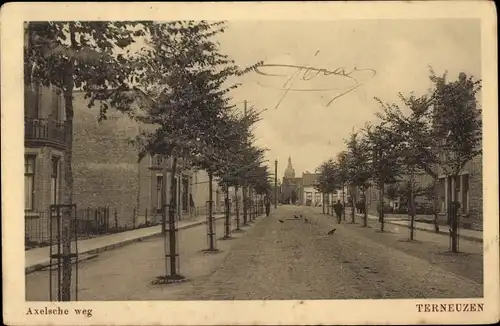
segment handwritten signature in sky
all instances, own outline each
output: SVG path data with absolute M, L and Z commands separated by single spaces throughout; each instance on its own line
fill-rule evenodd
M 284 64 L 264 64 L 255 68 L 256 73 L 263 76 L 286 79 L 285 83 L 280 87 L 265 86 L 259 83 L 262 86 L 284 91 L 282 96 L 275 108 L 278 108 L 289 92 L 325 92 L 339 91 L 341 92 L 332 97 L 326 106 L 330 106 L 335 100 L 349 93 L 362 86 L 367 81 L 373 78 L 376 74 L 375 69 L 360 69 L 356 67 L 349 70 L 342 68 L 338 68 L 331 70 L 307 66 Z M 318 83 L 323 86 L 316 86 Z

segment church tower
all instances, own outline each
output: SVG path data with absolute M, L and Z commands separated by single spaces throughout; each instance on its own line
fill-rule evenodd
M 288 179 L 295 178 L 295 172 L 292 166 L 291 157 L 289 157 L 288 162 L 288 164 L 285 170 L 284 174 L 284 178 Z

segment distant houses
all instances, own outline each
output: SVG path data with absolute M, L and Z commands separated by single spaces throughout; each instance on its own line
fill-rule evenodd
M 465 166 L 457 181 L 453 181 L 451 177 L 444 174 L 442 170 L 438 171 L 439 178 L 438 189 L 438 214 L 440 224 L 446 224 L 447 220 L 447 214 L 452 198 L 452 192 L 455 182 L 457 186 L 456 199 L 460 204 L 460 224 L 464 227 L 474 229 L 482 229 L 483 222 L 482 169 L 482 155 L 478 155 Z M 379 189 L 372 184 L 366 191 L 366 198 L 367 212 L 376 216 L 380 198 Z M 432 215 L 432 208 L 433 204 L 432 199 L 424 195 L 418 195 L 415 201 L 417 215 Z M 408 210 L 406 202 L 399 196 L 392 198 L 386 194 L 384 202 L 396 212 L 406 215 Z M 416 186 L 426 187 L 432 184 L 433 180 L 428 174 L 422 173 L 415 176 L 415 182 Z M 362 192 L 357 188 L 357 198 L 359 202 L 362 197 Z M 399 184 L 404 184 L 409 177 L 404 175 Z
M 341 190 L 328 194 L 324 194 L 316 189 L 316 183 L 320 174 L 307 172 L 303 173 L 301 177 L 295 177 L 295 171 L 292 165 L 291 157 L 289 157 L 287 166 L 285 170 L 281 187 L 281 199 L 283 204 L 296 204 L 310 206 L 321 206 L 329 202 L 331 204 L 337 200 L 342 200 L 342 192 Z

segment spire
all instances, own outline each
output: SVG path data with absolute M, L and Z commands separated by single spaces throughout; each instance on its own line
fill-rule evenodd
M 287 168 L 285 169 L 284 176 L 286 178 L 294 178 L 295 176 L 295 172 L 292 165 L 291 156 L 289 156 Z

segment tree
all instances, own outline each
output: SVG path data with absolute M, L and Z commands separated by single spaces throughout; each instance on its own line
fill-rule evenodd
M 339 174 L 339 169 L 337 164 L 334 159 L 331 158 L 323 163 L 317 168 L 317 172 L 319 175 L 317 182 L 315 185 L 316 190 L 324 194 L 329 194 L 341 188 L 341 180 Z M 329 197 L 328 197 L 326 204 L 329 210 L 330 208 Z M 323 214 L 324 210 L 325 203 L 323 206 Z
M 345 220 L 345 204 L 346 206 L 345 197 L 345 190 L 346 184 L 348 180 L 348 173 L 347 158 L 348 160 L 347 152 L 343 151 L 337 154 L 338 170 L 338 176 L 340 181 L 342 192 L 342 206 L 343 210 L 342 215 L 344 222 Z
M 222 183 L 227 185 L 227 188 L 234 187 L 236 199 L 235 205 L 236 213 L 236 230 L 240 231 L 240 216 L 238 194 L 239 187 L 244 184 L 244 176 L 248 163 L 245 159 L 251 156 L 248 150 L 253 149 L 248 146 L 252 141 L 252 137 L 250 128 L 260 120 L 259 114 L 253 111 L 244 115 L 233 114 L 228 116 L 225 122 L 227 138 L 231 140 L 226 143 L 226 151 L 225 149 L 226 158 L 219 167 L 216 174 L 220 179 Z
M 135 117 L 141 121 L 153 125 L 157 128 L 152 132 L 146 131 L 141 134 L 136 142 L 141 148 L 141 159 L 148 154 L 159 154 L 172 158 L 171 172 L 172 180 L 175 176 L 178 158 L 182 158 L 190 162 L 194 166 L 206 169 L 211 180 L 224 158 L 223 151 L 227 144 L 224 124 L 231 111 L 229 92 L 239 86 L 230 82 L 229 78 L 243 74 L 252 68 L 241 70 L 226 55 L 221 53 L 218 44 L 213 40 L 213 36 L 224 32 L 226 27 L 224 22 L 185 21 L 154 24 L 150 32 L 152 50 L 147 52 L 138 60 L 141 64 L 140 87 L 151 101 L 151 106 L 146 117 Z M 167 269 L 166 279 L 180 279 L 176 269 L 174 205 L 170 205 L 168 217 L 170 228 L 170 275 Z M 172 191 L 172 200 L 176 191 Z M 164 213 L 164 225 L 167 220 Z M 213 249 L 212 241 L 209 249 Z M 210 191 L 210 205 L 212 200 Z
M 446 73 L 441 77 L 437 77 L 431 69 L 430 79 L 434 83 L 432 119 L 433 123 L 433 135 L 437 141 L 439 150 L 442 155 L 442 161 L 440 166 L 446 174 L 451 176 L 452 182 L 452 205 L 448 209 L 451 214 L 451 225 L 450 232 L 452 252 L 458 252 L 458 220 L 457 181 L 466 164 L 482 152 L 482 129 L 481 110 L 478 106 L 476 97 L 481 88 L 481 81 L 476 79 L 472 76 L 467 77 L 465 73 L 460 73 L 457 81 L 447 82 Z
M 361 190 L 363 198 L 364 212 L 364 226 L 367 227 L 367 222 L 366 201 L 365 194 L 370 184 L 371 172 L 371 162 L 366 139 L 361 138 L 359 132 L 353 132 L 348 140 L 345 141 L 347 145 L 347 154 L 346 158 L 347 162 L 347 173 L 349 182 L 357 189 Z M 355 218 L 356 196 L 353 197 L 352 223 L 355 223 Z
M 415 175 L 425 172 L 436 180 L 438 176 L 435 170 L 437 162 L 437 157 L 429 118 L 428 109 L 432 102 L 429 96 L 425 95 L 418 97 L 413 94 L 406 96 L 400 93 L 399 97 L 409 113 L 404 113 L 399 104 L 385 104 L 380 99 L 375 98 L 379 103 L 383 109 L 383 113 L 377 114 L 386 124 L 392 136 L 393 143 L 398 145 L 394 148 L 399 158 L 397 162 L 403 170 L 400 172 L 408 177 L 407 182 L 409 186 L 408 188 L 410 193 L 409 197 L 410 233 L 410 240 L 414 240 L 415 209 L 416 185 Z M 435 209 L 434 220 L 434 224 L 437 225 L 437 212 Z M 437 185 L 436 181 L 433 185 Z
M 216 174 L 219 179 L 219 185 L 222 186 L 226 193 L 226 213 L 225 234 L 224 239 L 229 239 L 230 237 L 229 195 L 229 188 L 234 186 L 236 198 L 235 204 L 236 208 L 236 230 L 240 230 L 239 210 L 238 201 L 238 186 L 240 182 L 238 175 L 240 168 L 242 144 L 243 144 L 245 140 L 246 126 L 245 122 L 242 118 L 235 115 L 230 115 L 224 122 L 226 136 L 231 139 L 226 143 L 226 150 L 222 152 L 225 154 L 225 158 L 221 163 L 216 172 Z
M 371 173 L 373 181 L 379 190 L 379 202 L 377 206 L 377 210 L 379 215 L 379 221 L 381 224 L 381 231 L 384 232 L 384 209 L 385 185 L 395 183 L 400 173 L 398 161 L 397 144 L 393 132 L 385 127 L 384 123 L 381 124 L 374 127 L 368 124 L 364 131 L 365 131 L 367 140 L 367 146 L 370 152 L 372 159 L 372 168 Z
M 260 166 L 265 161 L 264 158 L 267 148 L 260 148 L 255 146 L 255 136 L 252 129 L 256 123 L 260 121 L 260 116 L 261 112 L 257 112 L 256 110 L 251 109 L 242 116 L 242 132 L 239 152 L 240 156 L 238 160 L 239 168 L 237 173 L 239 182 L 242 187 L 243 201 L 243 216 L 244 224 L 247 224 L 248 218 L 249 198 L 248 194 L 249 190 L 248 186 L 254 170 Z
M 148 22 L 91 22 L 72 21 L 68 22 L 31 22 L 26 25 L 27 45 L 24 53 L 25 85 L 33 84 L 50 85 L 57 87 L 62 91 L 65 102 L 65 145 L 63 169 L 64 173 L 62 203 L 70 206 L 73 202 L 72 150 L 73 138 L 73 89 L 82 89 L 85 93 L 89 108 L 95 105 L 96 100 L 101 100 L 100 115 L 99 119 L 105 119 L 109 103 L 119 110 L 129 112 L 131 100 L 126 97 L 122 91 L 128 89 L 128 85 L 135 68 L 130 59 L 123 55 L 117 53 L 117 49 L 125 49 L 134 42 L 135 38 L 143 35 L 149 24 Z M 71 270 L 70 213 L 66 212 L 63 216 L 63 229 L 62 233 L 63 255 L 62 302 L 70 300 Z
M 457 82 L 446 82 L 447 73 L 438 78 L 431 67 L 430 72 L 430 79 L 434 85 L 430 95 L 425 95 L 418 97 L 412 94 L 408 96 L 398 95 L 406 107 L 410 109 L 410 115 L 405 115 L 397 104 L 387 105 L 377 99 L 384 109 L 383 120 L 394 126 L 400 136 L 404 157 L 412 159 L 412 166 L 423 171 L 433 179 L 433 192 L 426 191 L 426 197 L 433 201 L 434 221 L 435 232 L 439 232 L 438 218 L 439 204 L 438 188 L 439 184 L 439 169 L 452 176 L 452 180 L 456 180 L 467 163 L 481 153 L 481 111 L 477 106 L 476 96 L 481 87 L 481 81 L 461 73 Z M 452 213 L 451 224 L 452 251 L 457 251 L 457 227 L 456 218 Z M 448 208 L 449 213 L 457 210 L 454 205 Z M 456 190 L 452 196 L 456 199 Z

